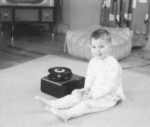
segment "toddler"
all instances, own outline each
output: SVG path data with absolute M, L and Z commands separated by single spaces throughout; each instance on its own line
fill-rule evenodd
M 120 101 L 124 99 L 126 99 L 123 92 L 122 83 L 122 69 L 120 65 L 116 59 L 112 56 L 110 55 L 111 49 L 111 39 L 110 34 L 107 30 L 99 29 L 98 29 L 91 34 L 90 40 L 90 44 L 89 44 L 93 58 L 90 60 L 87 71 L 84 88 L 80 89 L 75 89 L 71 94 L 56 100 L 47 100 L 43 98 L 39 97 L 35 97 L 38 99 L 42 100 L 47 105 L 45 108 L 46 110 L 51 112 L 64 121 L 90 113 L 97 112 L 109 109 L 113 107 Z

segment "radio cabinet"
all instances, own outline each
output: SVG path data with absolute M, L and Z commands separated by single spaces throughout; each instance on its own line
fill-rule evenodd
M 48 24 L 49 26 L 49 28 L 52 34 L 52 39 L 54 38 L 53 25 L 53 24 L 55 20 L 54 15 L 55 17 L 55 7 L 48 7 L 40 6 L 42 7 L 24 6 L 0 6 L 0 23 L 2 24 L 1 31 L 1 33 L 2 37 L 4 32 L 5 26 L 5 25 L 10 24 L 12 25 L 12 42 L 14 38 L 14 36 L 15 24 L 20 23 L 31 23 Z

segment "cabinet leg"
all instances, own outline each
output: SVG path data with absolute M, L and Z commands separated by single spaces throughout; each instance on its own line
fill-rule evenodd
M 14 38 L 14 27 L 16 26 L 12 25 L 12 29 L 11 34 L 12 34 L 12 38 Z
M 11 33 L 12 31 L 11 35 L 12 33 L 11 44 L 14 45 L 14 41 L 13 43 L 14 39 L 14 30 L 15 26 L 13 24 L 12 27 L 12 29 Z
M 54 41 L 54 33 L 52 33 L 52 41 Z
M 45 30 L 43 30 L 43 26 L 40 26 L 39 28 L 41 33 L 42 32 Z
M 55 37 L 53 29 L 53 24 L 51 23 L 50 22 L 49 27 L 52 37 L 52 41 L 54 41 L 54 35 Z
M 1 35 L 3 39 L 3 37 L 5 28 L 5 24 L 2 24 L 1 29 Z

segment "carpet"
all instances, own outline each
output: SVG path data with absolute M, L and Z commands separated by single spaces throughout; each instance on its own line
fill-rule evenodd
M 145 73 L 139 70 L 137 70 L 133 67 L 142 66 L 150 63 L 149 60 L 141 61 L 139 57 L 134 57 L 135 53 L 128 58 L 120 62 L 123 68 L 123 86 L 124 90 L 127 100 L 120 103 L 115 107 L 109 110 L 97 113 L 90 114 L 86 115 L 73 119 L 69 120 L 68 122 L 64 123 L 58 120 L 53 114 L 43 111 L 41 103 L 35 101 L 34 97 L 38 95 L 48 99 L 56 99 L 56 98 L 41 92 L 40 89 L 40 82 L 41 78 L 47 75 L 49 67 L 62 66 L 71 68 L 73 73 L 78 75 L 85 76 L 88 63 L 88 61 L 79 59 L 66 55 L 48 55 L 34 60 L 29 62 L 6 69 L 0 71 L 0 126 L 3 127 L 92 127 L 148 127 L 150 124 L 150 84 L 149 86 L 150 78 L 149 79 L 150 73 Z

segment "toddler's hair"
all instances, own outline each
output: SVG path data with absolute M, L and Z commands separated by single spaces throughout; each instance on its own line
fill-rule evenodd
M 95 31 L 91 34 L 90 40 L 91 42 L 91 39 L 96 39 L 94 40 L 101 39 L 105 39 L 107 43 L 111 43 L 111 38 L 110 34 L 107 30 L 101 29 L 99 29 Z

